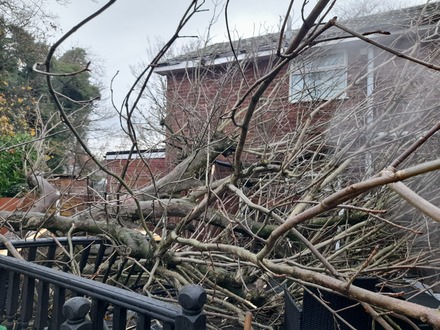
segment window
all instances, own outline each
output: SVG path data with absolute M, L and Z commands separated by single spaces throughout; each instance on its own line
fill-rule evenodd
M 321 100 L 325 100 L 338 97 L 345 97 L 345 94 L 339 94 L 347 87 L 347 61 L 345 51 L 335 52 L 329 52 L 321 54 L 310 59 L 306 59 L 306 62 L 302 64 L 302 67 L 292 72 L 290 79 L 290 102 Z M 296 66 L 298 67 L 298 62 Z

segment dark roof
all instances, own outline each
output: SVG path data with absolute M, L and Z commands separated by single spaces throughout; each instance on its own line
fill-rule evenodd
M 380 30 L 392 33 L 407 30 L 417 25 L 422 26 L 438 26 L 440 19 L 440 0 L 429 4 L 416 6 L 360 17 L 340 22 L 344 25 L 357 32 L 362 33 L 371 32 Z M 206 60 L 214 60 L 218 58 L 232 57 L 233 53 L 229 42 L 218 43 L 166 60 L 157 66 L 164 67 L 184 62 L 203 59 Z M 255 54 L 267 51 L 274 51 L 278 46 L 279 33 L 273 33 L 260 36 L 242 39 L 233 41 L 234 48 L 237 55 L 244 54 L 255 53 Z M 348 34 L 335 27 L 331 27 L 326 33 L 321 35 L 319 39 L 324 39 L 348 36 Z M 296 29 L 290 34 L 295 35 Z
M 137 153 L 135 150 L 135 152 L 127 150 L 117 151 L 110 151 L 106 153 L 105 158 L 107 160 L 124 159 L 128 159 L 128 156 L 130 156 L 130 159 L 137 159 L 142 157 L 147 159 L 154 158 L 164 158 L 165 156 L 165 149 L 161 148 L 159 149 L 153 149 L 139 150 Z
M 233 46 L 235 50 L 236 54 L 243 54 L 255 51 L 257 52 L 270 51 L 276 48 L 279 36 L 277 32 L 256 37 L 246 38 L 233 41 Z M 233 53 L 229 42 L 223 42 L 207 46 L 201 49 L 183 54 L 183 55 L 172 58 L 161 64 L 164 65 L 178 63 L 185 61 L 197 59 L 201 57 L 205 58 L 213 59 L 232 56 Z

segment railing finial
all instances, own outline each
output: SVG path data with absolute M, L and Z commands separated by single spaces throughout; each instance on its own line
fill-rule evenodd
M 63 314 L 67 319 L 61 326 L 61 330 L 92 330 L 92 322 L 86 317 L 90 310 L 91 305 L 90 301 L 86 298 L 82 297 L 73 297 L 66 301 L 63 307 Z
M 178 297 L 178 301 L 182 308 L 182 314 L 176 318 L 176 329 L 201 330 L 206 329 L 206 316 L 203 312 L 203 307 L 207 300 L 207 296 L 205 291 L 201 286 L 192 284 L 184 286 L 179 293 Z

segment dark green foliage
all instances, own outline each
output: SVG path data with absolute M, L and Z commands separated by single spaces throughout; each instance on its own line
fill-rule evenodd
M 83 137 L 86 135 L 89 125 L 89 117 L 93 109 L 93 102 L 86 102 L 95 99 L 100 96 L 99 88 L 94 85 L 90 82 L 90 74 L 87 70 L 81 73 L 68 76 L 60 76 L 54 77 L 52 81 L 55 90 L 60 93 L 59 99 L 66 114 L 78 133 Z M 71 132 L 66 130 L 64 125 L 57 127 L 58 134 L 53 138 L 52 156 L 49 166 L 54 169 L 58 169 L 58 172 L 62 172 L 63 168 L 58 165 L 66 160 L 66 152 L 72 154 L 77 152 L 77 147 L 76 142 Z M 52 71 L 59 73 L 73 73 L 78 72 L 87 67 L 87 54 L 85 50 L 81 48 L 74 48 L 64 53 L 61 57 L 54 60 Z M 69 145 L 68 141 L 72 142 Z
M 12 197 L 18 194 L 21 190 L 23 186 L 26 186 L 26 180 L 23 169 L 23 166 L 26 160 L 31 160 L 35 158 L 35 152 L 32 151 L 29 145 L 23 143 L 31 140 L 31 136 L 28 134 L 17 134 L 13 136 L 1 135 L 0 136 L 0 197 Z
M 46 149 L 50 155 L 48 164 L 51 169 L 58 172 L 63 172 L 69 159 L 77 149 L 75 140 L 61 121 L 56 107 L 49 94 L 46 77 L 33 71 L 32 67 L 36 63 L 44 62 L 49 48 L 47 44 L 38 40 L 30 33 L 23 28 L 8 22 L 0 16 L 0 134 L 12 137 L 16 134 L 28 133 L 32 131 L 38 138 L 43 134 L 48 134 Z M 53 85 L 56 91 L 61 94 L 59 98 L 66 114 L 82 137 L 87 133 L 89 122 L 89 117 L 94 105 L 85 101 L 99 97 L 99 89 L 90 82 L 90 72 L 86 71 L 81 73 L 69 76 L 52 78 Z M 85 50 L 80 48 L 73 48 L 62 55 L 52 59 L 52 71 L 56 72 L 69 73 L 81 71 L 87 66 L 87 54 Z M 41 123 L 45 123 L 44 128 Z

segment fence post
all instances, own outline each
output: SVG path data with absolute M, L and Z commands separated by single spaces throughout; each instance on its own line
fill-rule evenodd
M 206 330 L 206 316 L 203 312 L 203 307 L 207 300 L 206 293 L 202 287 L 198 285 L 186 285 L 180 290 L 178 297 L 178 301 L 182 308 L 182 313 L 176 317 L 175 325 L 175 329 L 196 330 Z
M 63 314 L 67 319 L 61 326 L 60 330 L 92 330 L 92 322 L 86 317 L 90 310 L 91 305 L 90 301 L 86 298 L 82 297 L 74 297 L 67 300 L 63 306 Z

